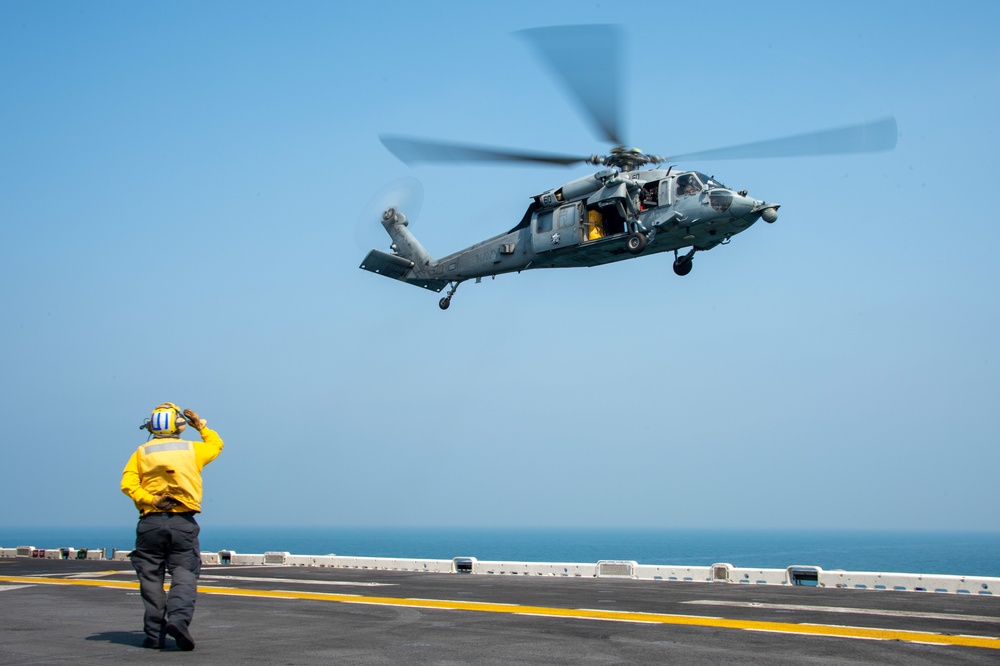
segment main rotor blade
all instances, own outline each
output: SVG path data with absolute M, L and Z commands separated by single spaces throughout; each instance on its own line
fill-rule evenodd
M 595 126 L 601 137 L 616 145 L 623 145 L 619 108 L 621 81 L 620 55 L 623 42 L 621 27 L 612 25 L 576 25 L 530 29 L 516 32 L 531 44 L 556 77 L 581 106 Z
M 587 161 L 590 157 L 572 156 L 553 154 L 517 151 L 511 151 L 503 149 L 454 143 L 430 141 L 391 135 L 380 135 L 379 137 L 384 146 L 398 158 L 408 164 L 420 162 L 529 162 L 562 165 L 569 165 Z
M 703 160 L 809 156 L 887 151 L 895 148 L 898 134 L 897 124 L 893 116 L 861 124 L 716 149 L 671 156 L 668 161 L 696 161 Z

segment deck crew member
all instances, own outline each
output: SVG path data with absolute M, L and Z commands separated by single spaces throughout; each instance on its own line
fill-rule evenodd
M 136 450 L 123 470 L 121 488 L 134 502 L 140 513 L 135 548 L 129 556 L 140 581 L 140 591 L 145 607 L 143 648 L 164 648 L 166 634 L 172 636 L 181 650 L 194 650 L 194 641 L 188 629 L 193 617 L 201 559 L 198 537 L 200 529 L 194 515 L 201 511 L 202 491 L 201 469 L 219 455 L 224 445 L 218 434 L 205 426 L 207 422 L 190 409 L 182 410 L 172 403 L 164 403 L 155 408 L 142 427 L 151 433 L 152 438 Z M 197 429 L 202 442 L 184 440 L 179 437 L 188 424 Z M 165 571 L 172 575 L 169 595 L 164 592 Z

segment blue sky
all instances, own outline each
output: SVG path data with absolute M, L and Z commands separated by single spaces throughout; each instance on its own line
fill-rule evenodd
M 121 468 L 143 438 L 137 427 L 157 403 L 167 400 L 198 410 L 228 443 L 223 455 L 207 469 L 203 524 L 746 527 L 1000 530 L 998 468 L 998 225 L 992 200 L 997 180 L 1000 4 L 992 3 L 716 3 L 693 10 L 687 3 L 381 3 L 372 8 L 325 3 L 6 3 L 0 5 L 0 222 L 2 229 L 0 363 L 4 464 L 1 525 L 119 524 L 134 519 L 134 507 L 118 490 Z M 607 149 L 514 31 L 569 23 L 622 23 L 630 41 L 622 53 L 594 52 L 622 59 L 627 138 L 649 152 L 677 154 L 894 116 L 901 131 L 897 150 L 885 154 L 684 164 L 783 207 L 776 225 L 756 225 L 726 246 L 698 255 L 692 275 L 677 278 L 665 254 L 599 268 L 529 272 L 461 286 L 449 311 L 438 310 L 437 295 L 360 271 L 357 225 L 379 188 L 400 177 L 420 179 L 425 200 L 410 229 L 438 257 L 514 226 L 533 195 L 588 173 L 588 168 L 404 165 L 381 146 L 379 132 L 580 154 Z

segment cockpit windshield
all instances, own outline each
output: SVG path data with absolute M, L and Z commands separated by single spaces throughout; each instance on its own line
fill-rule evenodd
M 711 177 L 699 172 L 695 172 L 703 184 L 705 185 L 706 189 L 719 188 L 725 188 L 726 186 L 712 176 Z
M 679 197 L 688 196 L 699 193 L 705 190 L 726 189 L 724 185 L 713 177 L 708 176 L 700 172 L 688 172 L 678 176 L 676 182 L 676 195 Z
M 692 172 L 678 176 L 676 182 L 676 195 L 679 197 L 692 195 L 702 191 L 702 185 L 698 178 L 698 174 Z

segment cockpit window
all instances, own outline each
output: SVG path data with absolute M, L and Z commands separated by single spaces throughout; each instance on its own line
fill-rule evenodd
M 697 174 L 693 173 L 688 173 L 677 177 L 677 196 L 687 196 L 695 194 L 702 190 L 702 186 L 698 179 Z
M 721 188 L 725 188 L 726 186 L 714 178 L 699 172 L 696 172 L 701 181 L 705 185 L 706 189 Z

